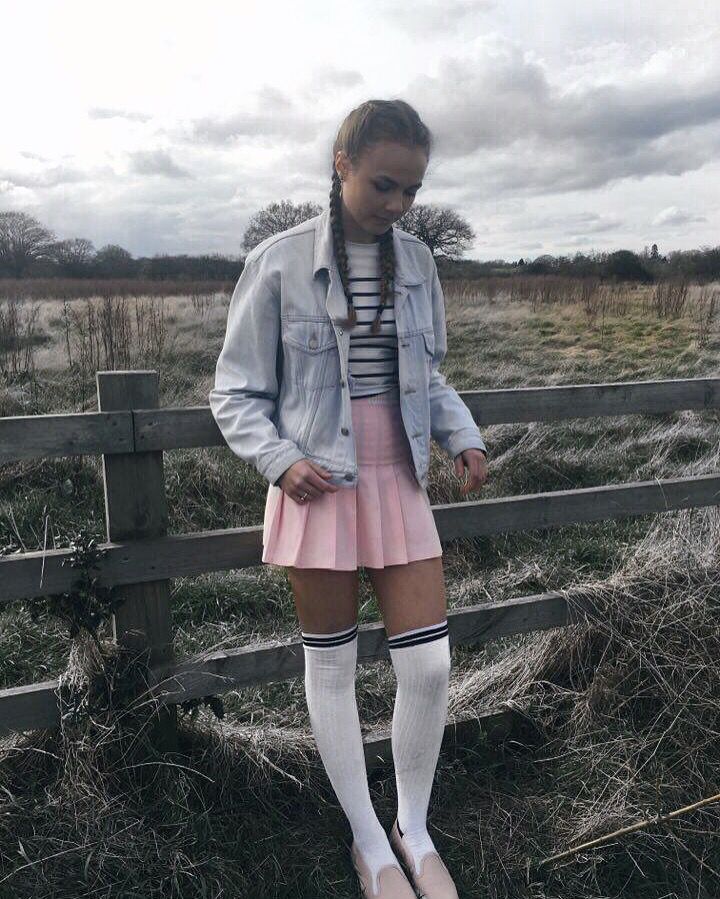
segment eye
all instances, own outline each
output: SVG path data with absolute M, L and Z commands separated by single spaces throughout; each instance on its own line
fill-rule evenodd
M 391 187 L 387 185 L 382 185 L 376 182 L 373 182 L 376 189 L 380 192 L 384 193 L 390 191 Z M 412 190 L 412 191 L 405 192 L 413 199 L 416 198 L 417 190 Z

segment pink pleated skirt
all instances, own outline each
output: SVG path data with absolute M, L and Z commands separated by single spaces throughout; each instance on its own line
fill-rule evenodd
M 352 399 L 351 405 L 358 464 L 358 481 L 355 487 L 342 487 L 301 503 L 286 495 L 279 486 L 269 484 L 264 515 L 262 561 L 273 565 L 342 570 L 355 570 L 359 566 L 379 568 L 442 555 L 442 548 L 427 493 L 414 477 L 411 449 L 401 420 L 399 390 L 395 388 L 388 392 Z

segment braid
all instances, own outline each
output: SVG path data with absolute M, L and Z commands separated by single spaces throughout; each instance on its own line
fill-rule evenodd
M 393 236 L 393 227 L 391 226 L 381 236 L 379 240 L 381 284 L 380 304 L 371 327 L 371 333 L 375 334 L 380 333 L 382 312 L 389 301 L 394 295 L 394 280 L 395 260 Z
M 330 194 L 330 218 L 335 256 L 348 306 L 348 318 L 342 323 L 349 328 L 354 327 L 357 322 L 357 317 L 349 284 L 349 268 L 341 210 L 340 188 L 341 182 L 337 171 L 333 168 L 332 183 Z

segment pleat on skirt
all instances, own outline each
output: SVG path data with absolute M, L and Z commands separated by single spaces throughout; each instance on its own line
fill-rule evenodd
M 353 570 L 360 566 L 379 568 L 442 555 L 442 547 L 427 493 L 414 476 L 411 450 L 401 418 L 399 388 L 387 392 L 352 399 L 351 404 L 358 463 L 358 481 L 355 487 L 342 487 L 300 503 L 287 496 L 279 486 L 269 484 L 264 515 L 262 561 L 273 565 Z

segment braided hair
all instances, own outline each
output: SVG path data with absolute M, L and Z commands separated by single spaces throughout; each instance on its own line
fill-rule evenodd
M 330 219 L 335 257 L 347 302 L 348 315 L 343 324 L 348 328 L 352 328 L 358 323 L 349 281 L 349 268 L 341 210 L 341 180 L 335 168 L 335 159 L 338 151 L 343 150 L 352 163 L 356 164 L 362 153 L 367 147 L 384 140 L 423 147 L 429 159 L 431 143 L 430 132 L 411 105 L 401 100 L 368 100 L 349 113 L 340 126 L 333 147 L 332 183 L 329 198 Z M 394 283 L 395 263 L 392 224 L 379 238 L 379 255 L 381 280 L 380 303 L 371 327 L 371 333 L 376 334 L 380 331 L 382 314 L 385 307 L 394 296 Z

